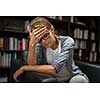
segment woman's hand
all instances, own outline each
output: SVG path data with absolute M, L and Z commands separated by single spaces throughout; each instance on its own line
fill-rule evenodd
M 43 27 L 40 28 L 40 27 L 33 30 L 31 30 L 33 29 L 29 27 L 28 30 L 30 38 L 30 40 L 29 45 L 34 46 L 35 46 L 37 42 L 38 44 L 40 40 L 46 32 L 47 30 L 47 28 L 45 26 Z
M 13 75 L 14 80 L 16 80 L 18 76 L 24 72 L 23 69 L 23 67 L 22 67 L 16 71 Z

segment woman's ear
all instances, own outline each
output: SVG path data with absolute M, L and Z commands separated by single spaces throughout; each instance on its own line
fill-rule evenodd
M 30 34 L 32 32 L 32 28 L 28 25 L 27 28 L 27 30 Z

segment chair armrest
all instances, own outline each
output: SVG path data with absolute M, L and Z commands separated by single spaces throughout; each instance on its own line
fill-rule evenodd
M 57 79 L 55 78 L 49 78 L 42 80 L 42 83 L 57 83 Z

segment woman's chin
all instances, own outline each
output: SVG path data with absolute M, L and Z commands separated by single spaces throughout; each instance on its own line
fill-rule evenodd
M 50 45 L 44 45 L 45 48 L 50 48 Z

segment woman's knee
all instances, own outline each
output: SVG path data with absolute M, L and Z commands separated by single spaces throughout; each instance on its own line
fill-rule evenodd
M 69 82 L 70 83 L 89 83 L 89 80 L 87 76 L 85 75 L 75 75 L 77 76 L 73 76 Z

